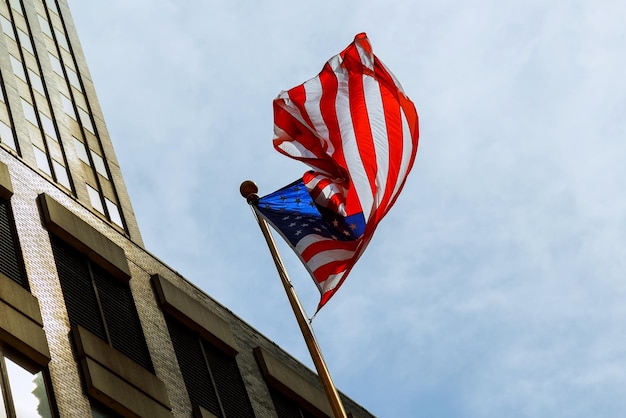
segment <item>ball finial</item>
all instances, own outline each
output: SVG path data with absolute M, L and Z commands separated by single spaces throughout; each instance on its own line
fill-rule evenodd
M 256 184 L 252 181 L 251 180 L 247 180 L 243 182 L 242 182 L 240 186 L 240 193 L 242 196 L 248 200 L 255 197 L 258 192 L 258 188 Z

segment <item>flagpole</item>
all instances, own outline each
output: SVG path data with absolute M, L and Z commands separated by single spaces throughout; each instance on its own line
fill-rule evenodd
M 321 352 L 312 332 L 311 326 L 307 320 L 304 310 L 298 298 L 294 288 L 288 276 L 272 235 L 266 221 L 257 215 L 256 211 L 252 210 L 265 238 L 287 296 L 315 366 L 332 410 L 336 418 L 346 418 L 346 413 Z M 242 183 L 240 187 L 240 193 L 247 201 L 252 206 L 259 198 L 257 194 L 258 188 L 254 182 L 247 180 Z

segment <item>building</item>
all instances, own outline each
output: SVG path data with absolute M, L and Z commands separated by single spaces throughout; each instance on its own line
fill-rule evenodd
M 223 306 L 146 251 L 142 239 L 71 18 L 66 0 L 1 0 L 0 11 L 0 251 L 0 417 L 260 417 L 312 417 L 332 415 L 316 375 Z M 370 413 L 344 396 L 345 409 L 354 417 L 372 417 Z

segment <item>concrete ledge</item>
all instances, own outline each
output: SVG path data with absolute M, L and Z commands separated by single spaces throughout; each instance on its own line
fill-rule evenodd
M 98 376 L 98 380 L 91 377 L 91 386 L 88 385 L 88 390 L 108 393 L 111 402 L 116 402 L 132 410 L 131 405 L 126 405 L 125 396 L 117 398 L 111 396 L 117 393 L 117 389 L 106 386 L 111 381 L 122 382 L 136 392 L 142 392 L 143 403 L 155 404 L 149 408 L 163 408 L 169 411 L 170 405 L 165 384 L 155 376 L 118 351 L 111 347 L 99 338 L 80 326 L 72 326 L 72 334 L 78 359 L 89 361 L 83 363 L 89 367 L 82 370 L 86 380 L 88 375 Z M 112 376 L 104 377 L 105 371 Z M 91 362 L 95 362 L 98 366 L 93 366 Z M 97 383 L 102 382 L 103 386 Z
M 323 390 L 315 386 L 305 379 L 266 350 L 258 346 L 254 350 L 254 354 L 258 364 L 267 383 L 287 396 L 297 402 L 304 408 L 312 412 L 316 410 L 330 416 L 334 415 Z
M 0 197 L 9 200 L 13 194 L 13 189 L 8 168 L 4 163 L 0 162 Z
M 238 351 L 238 347 L 234 335 L 227 322 L 212 312 L 200 303 L 157 274 L 152 276 L 151 278 L 157 298 L 163 310 L 194 331 L 198 332 L 201 336 L 230 356 L 235 356 Z
M 173 416 L 170 410 L 152 399 L 142 392 L 92 359 L 86 357 L 81 360 L 81 368 L 86 387 L 87 394 L 91 396 L 116 412 L 126 417 L 134 417 L 141 418 L 145 417 L 158 418 L 171 418 Z
M 50 362 L 50 353 L 37 300 L 34 296 L 5 276 L 0 273 L 0 340 L 17 351 L 22 353 L 36 364 L 43 367 Z
M 73 246 L 78 250 L 86 254 L 95 262 L 120 279 L 127 281 L 131 278 L 130 269 L 123 249 L 117 245 L 69 210 L 46 194 L 41 194 L 38 198 L 43 222 L 47 229 Z
M 36 297 L 2 273 L 0 273 L 0 300 L 2 300 L 27 317 L 41 327 L 43 327 L 43 322 L 38 301 Z

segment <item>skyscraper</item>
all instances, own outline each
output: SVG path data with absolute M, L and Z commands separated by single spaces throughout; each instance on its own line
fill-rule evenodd
M 0 212 L 0 417 L 214 417 L 291 417 L 330 416 L 330 410 L 315 374 L 162 262 L 145 249 L 68 8 L 66 0 L 2 0 L 0 8 Z M 345 408 L 355 417 L 372 415 L 344 396 Z

